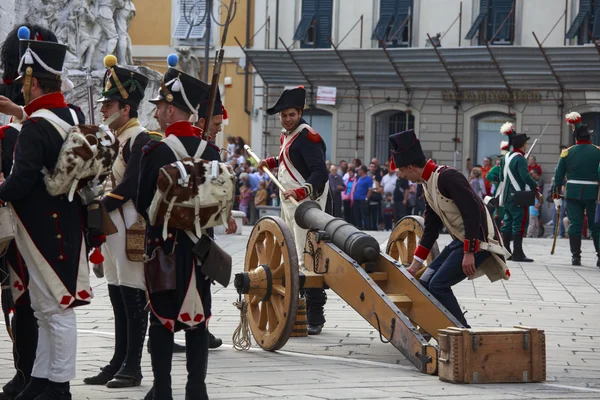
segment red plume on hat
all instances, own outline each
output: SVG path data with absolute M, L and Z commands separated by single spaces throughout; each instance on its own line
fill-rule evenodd
M 567 114 L 565 119 L 568 124 L 577 126 L 578 125 L 581 123 L 581 116 L 579 113 L 575 112 L 570 112 L 572 113 Z
M 501 133 L 509 137 L 515 133 L 515 129 L 513 123 L 509 122 L 507 122 L 503 124 L 500 130 Z

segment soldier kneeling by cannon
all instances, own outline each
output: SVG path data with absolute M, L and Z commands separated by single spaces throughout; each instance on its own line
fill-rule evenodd
M 440 230 L 444 225 L 454 239 L 430 265 L 421 277 L 420 281 L 439 302 L 457 319 L 466 327 L 469 327 L 451 287 L 467 278 L 474 279 L 485 274 L 492 282 L 502 279 L 509 279 L 510 273 L 505 264 L 505 257 L 509 255 L 503 244 L 501 236 L 497 229 L 487 208 L 472 190 L 466 178 L 458 171 L 450 167 L 436 165 L 432 160 L 427 161 L 413 129 L 390 136 L 393 155 L 393 162 L 406 179 L 423 184 L 426 203 L 424 232 L 420 242 L 414 253 L 414 258 L 408 270 L 413 276 L 421 269 L 439 235 Z

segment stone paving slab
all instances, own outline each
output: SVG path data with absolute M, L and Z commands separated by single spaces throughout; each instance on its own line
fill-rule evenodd
M 213 315 L 210 326 L 212 332 L 225 341 L 224 347 L 210 352 L 207 382 L 211 399 L 453 399 L 459 400 L 558 399 L 600 399 L 600 275 L 591 241 L 583 241 L 583 267 L 571 267 L 567 240 L 558 240 L 556 255 L 550 256 L 551 239 L 525 239 L 525 252 L 537 262 L 529 264 L 508 263 L 512 275 L 509 281 L 491 283 L 485 278 L 460 283 L 454 289 L 472 327 L 488 327 L 524 325 L 545 329 L 547 341 L 547 382 L 539 384 L 458 385 L 441 382 L 437 377 L 420 373 L 391 345 L 381 343 L 377 332 L 332 291 L 328 291 L 326 311 L 327 324 L 320 337 L 292 338 L 281 351 L 273 353 L 262 351 L 255 343 L 250 351 L 240 353 L 232 348 L 231 336 L 239 321 L 239 312 L 231 305 L 237 296 L 232 285 L 225 289 L 213 285 Z M 117 390 L 83 385 L 82 378 L 95 373 L 111 358 L 113 348 L 112 315 L 105 282 L 92 276 L 95 297 L 91 305 L 77 309 L 79 334 L 78 343 L 78 373 L 72 384 L 73 398 L 97 400 L 142 399 L 151 386 L 152 376 L 149 354 L 143 355 L 143 381 L 141 387 Z M 246 244 L 250 229 L 245 227 L 244 236 L 221 236 L 218 241 L 233 257 L 234 273 L 242 270 Z M 173 362 L 174 399 L 184 399 L 186 376 L 185 355 L 175 354 Z M 0 382 L 6 382 L 13 374 L 10 339 L 0 333 Z M 372 233 L 384 247 L 388 234 L 384 232 Z M 439 240 L 440 247 L 449 243 L 450 237 L 442 235 Z M 178 333 L 175 339 L 184 344 L 183 334 Z

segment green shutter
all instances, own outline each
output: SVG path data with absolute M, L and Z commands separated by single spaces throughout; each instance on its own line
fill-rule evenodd
M 571 39 L 575 38 L 578 34 L 581 27 L 586 17 L 590 14 L 592 6 L 592 0 L 580 0 L 579 12 L 575 19 L 574 19 L 572 24 L 569 30 L 566 35 L 566 39 Z
M 489 0 L 481 0 L 480 7 L 480 12 L 464 39 L 469 40 L 473 39 L 480 29 L 482 25 L 485 21 L 488 13 L 489 5 Z

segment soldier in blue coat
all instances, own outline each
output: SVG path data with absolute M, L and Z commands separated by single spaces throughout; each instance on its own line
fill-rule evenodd
M 29 40 L 30 30 L 19 29 L 21 61 L 19 69 L 28 118 L 24 123 L 17 139 L 12 173 L 0 187 L 0 200 L 9 203 L 13 210 L 16 226 L 16 244 L 29 271 L 29 293 L 39 328 L 36 357 L 29 384 L 15 399 L 22 400 L 71 399 L 69 383 L 76 375 L 77 329 L 74 307 L 88 304 L 92 298 L 87 260 L 87 249 L 84 233 L 84 209 L 77 197 L 71 202 L 64 196 L 51 196 L 46 189 L 42 170 L 54 170 L 64 140 L 63 133 L 56 128 L 52 119 L 71 125 L 82 122 L 84 118 L 80 111 L 71 109 L 67 104 L 61 92 L 67 86 L 62 86 L 63 64 L 67 47 L 58 43 Z
M 164 76 L 159 97 L 150 101 L 157 105 L 155 116 L 165 134 L 165 141 L 150 141 L 143 150 L 137 202 L 137 208 L 147 221 L 147 256 L 151 255 L 157 246 L 161 246 L 166 254 L 174 253 L 177 273 L 177 290 L 149 294 L 151 312 L 149 333 L 152 341 L 151 356 L 155 384 L 145 399 L 172 400 L 171 373 L 174 333 L 185 329 L 188 378 L 186 386 L 186 400 L 199 400 L 208 399 L 205 381 L 208 359 L 209 336 L 207 323 L 211 316 L 211 282 L 202 273 L 192 252 L 194 243 L 185 231 L 169 228 L 167 238 L 163 239 L 163 226 L 152 226 L 147 212 L 157 189 L 157 178 L 161 168 L 178 160 L 177 152 L 184 151 L 193 156 L 202 142 L 197 129 L 191 123 L 197 121 L 199 103 L 205 95 L 206 84 L 174 68 L 178 61 L 169 56 L 170 67 Z M 208 143 L 201 157 L 206 160 L 219 160 L 218 147 Z M 227 233 L 236 232 L 235 221 L 230 217 Z
M 13 342 L 13 355 L 16 373 L 12 380 L 7 383 L 0 394 L 0 399 L 12 399 L 21 392 L 30 380 L 37 346 L 38 332 L 37 322 L 30 304 L 28 289 L 29 274 L 14 241 L 9 246 L 3 265 L 7 267 L 8 283 L 10 287 L 9 292 L 14 302 L 14 315 L 12 319 Z M 2 165 L 1 169 L 5 178 L 9 177 L 13 164 L 13 153 L 15 149 L 17 138 L 22 126 L 24 99 L 22 92 L 22 83 L 13 81 L 18 77 L 19 53 L 19 39 L 17 35 L 18 27 L 15 27 L 8 35 L 0 51 L 0 63 L 3 71 L 0 92 L 2 96 L 2 112 L 11 116 L 11 122 L 7 125 L 0 128 Z M 48 30 L 36 25 L 26 25 L 36 40 L 57 41 L 55 35 Z M 9 310 L 3 310 L 6 314 Z

